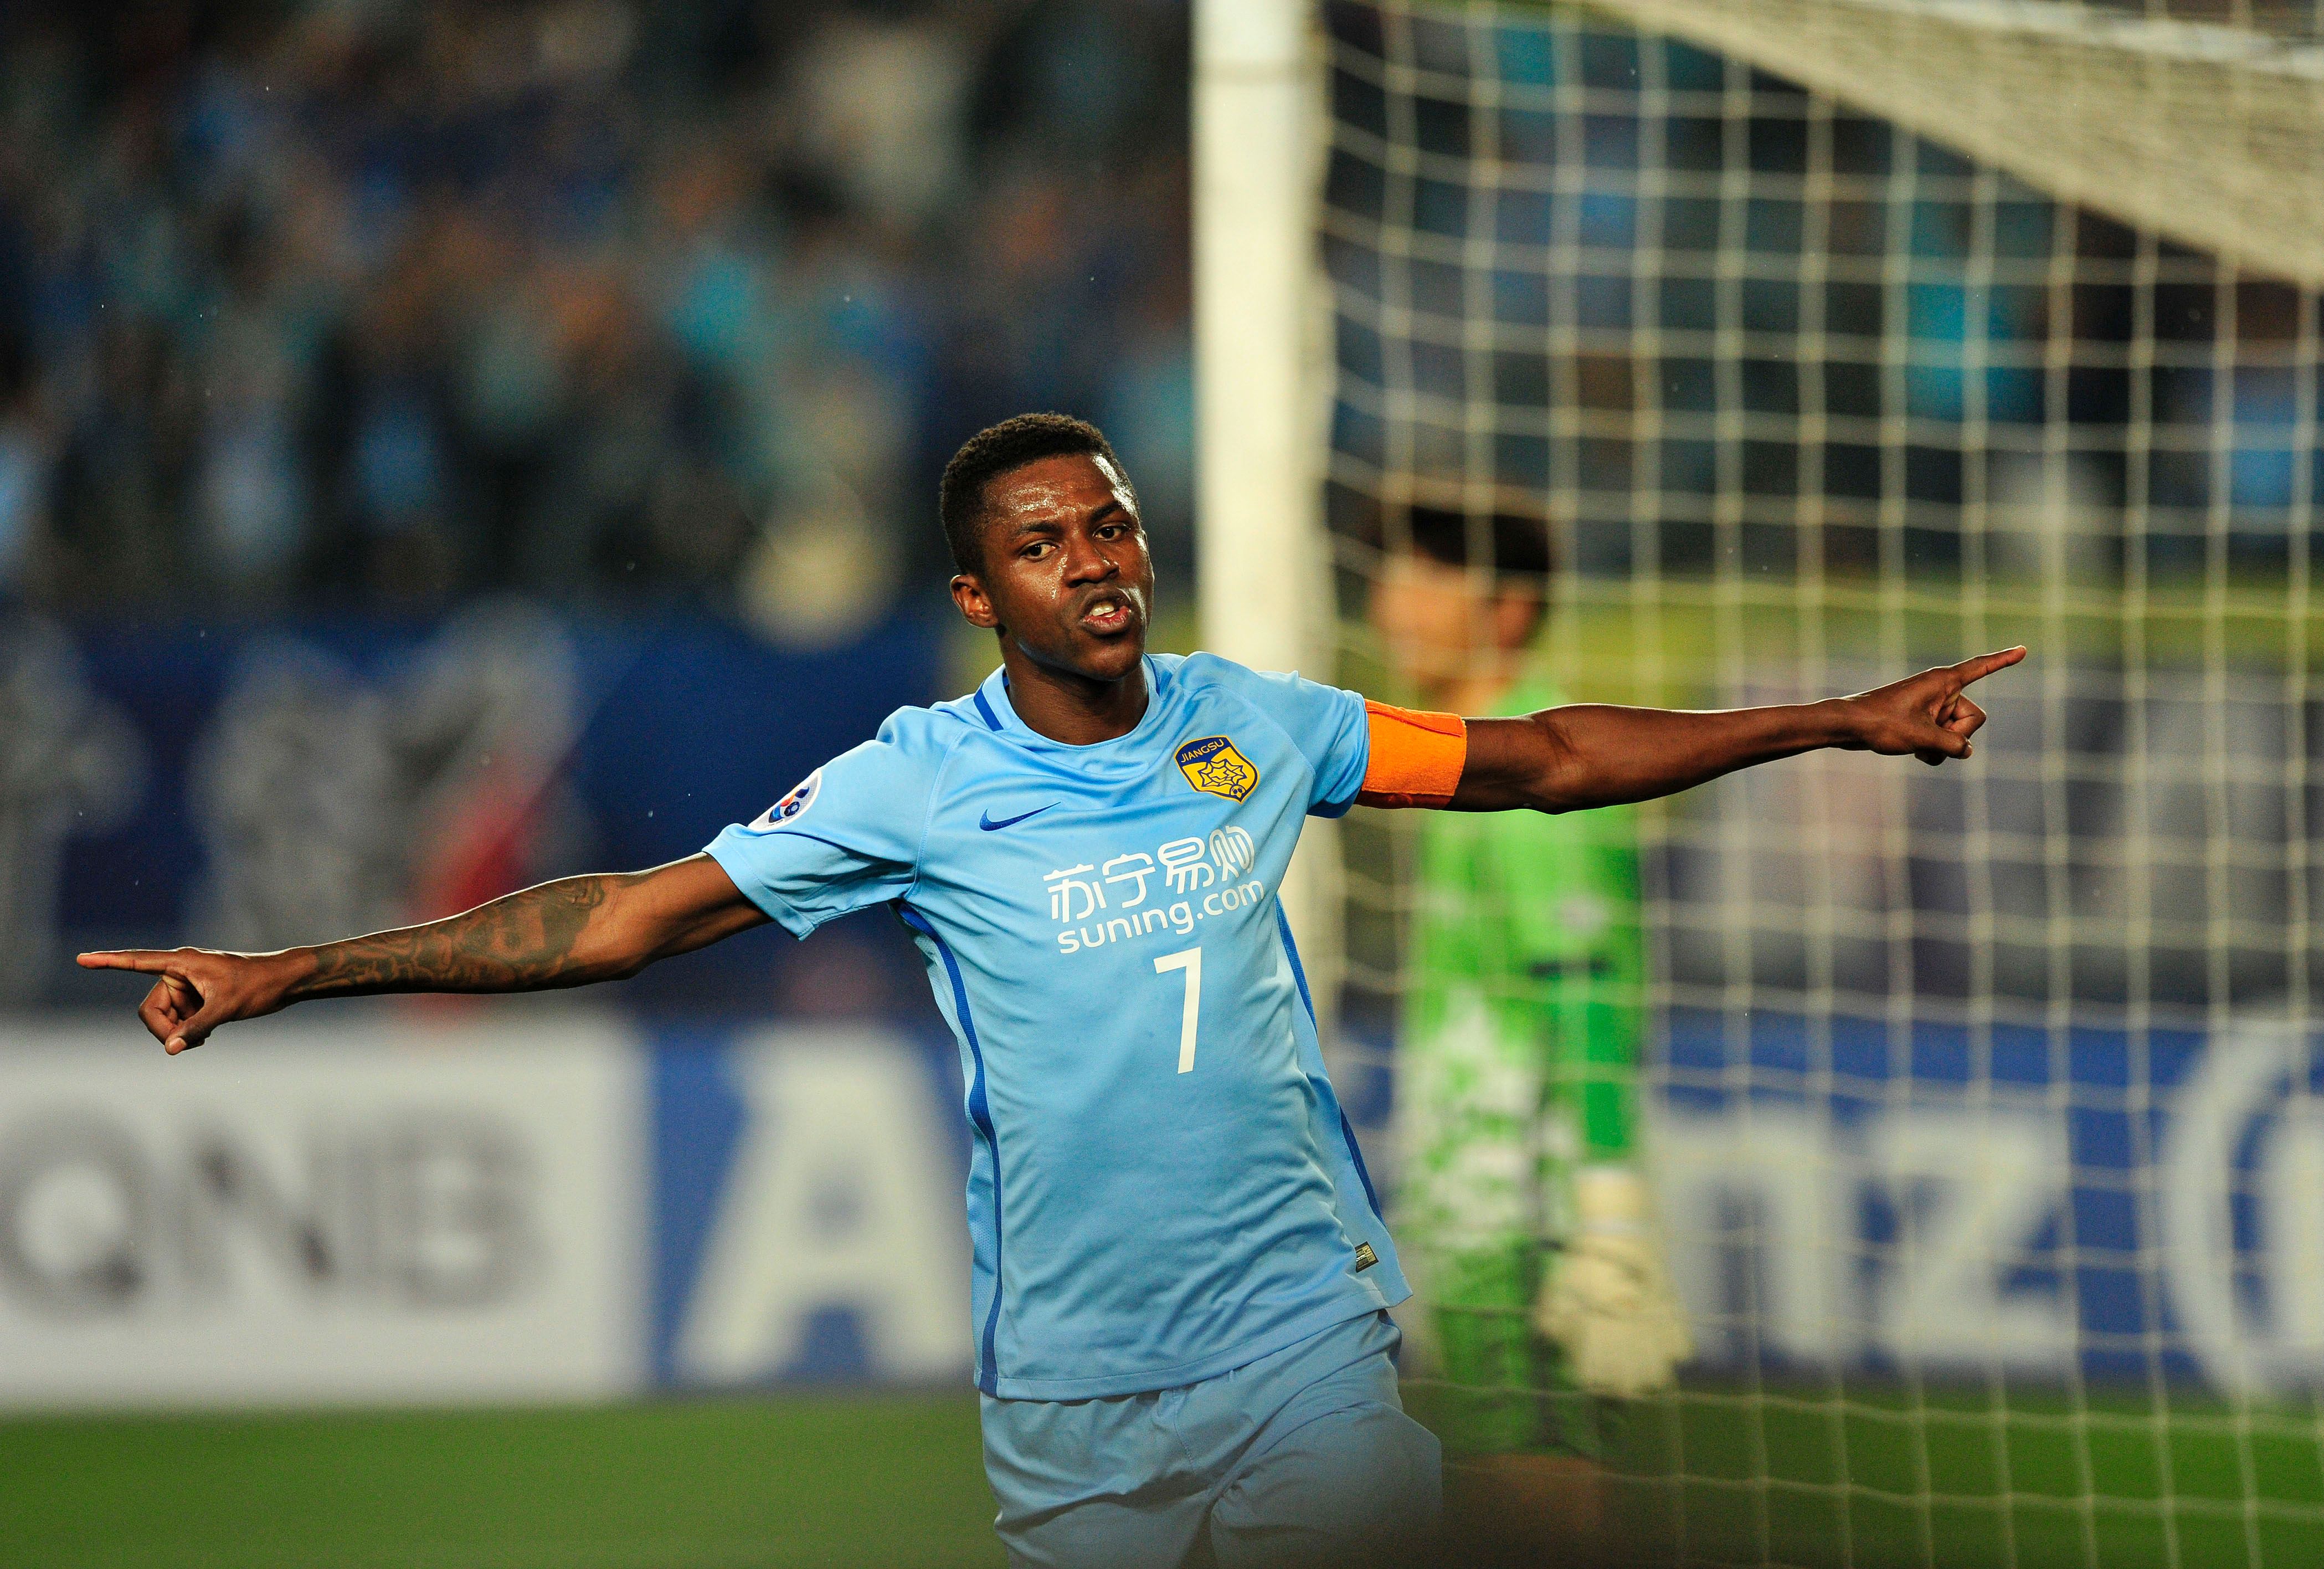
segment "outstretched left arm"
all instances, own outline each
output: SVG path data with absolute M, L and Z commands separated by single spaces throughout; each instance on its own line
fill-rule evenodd
M 1645 800 L 1675 793 L 1742 768 L 1820 748 L 1867 750 L 1887 755 L 1911 754 L 1932 765 L 1967 756 L 1987 714 L 1965 695 L 1968 685 L 2020 661 L 2027 651 L 2022 646 L 1928 670 L 1872 691 L 1812 703 L 1720 711 L 1675 711 L 1600 705 L 1569 705 L 1512 719 L 1466 720 L 1467 752 L 1450 809 L 1565 811 Z

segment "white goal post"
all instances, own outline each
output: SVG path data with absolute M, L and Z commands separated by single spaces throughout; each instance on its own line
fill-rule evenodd
M 1193 159 L 1197 459 L 1197 585 L 1203 646 L 1256 669 L 1330 677 L 1334 642 L 1328 553 L 1320 526 L 1326 386 L 1318 373 L 1324 347 L 1314 250 L 1322 164 L 1314 12 L 1307 0 L 1199 0 L 1194 8 Z M 1329 1017 L 1340 969 L 1336 840 L 1326 824 L 1310 824 L 1280 895 L 1299 941 L 1318 1007 Z

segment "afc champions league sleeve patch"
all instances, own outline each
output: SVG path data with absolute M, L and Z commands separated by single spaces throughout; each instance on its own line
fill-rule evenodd
M 747 826 L 749 832 L 768 833 L 788 826 L 802 817 L 814 803 L 819 792 L 823 771 L 819 767 Z
M 1248 798 L 1260 780 L 1259 771 L 1225 736 L 1214 736 L 1185 743 L 1174 754 L 1177 765 L 1194 789 L 1240 802 Z

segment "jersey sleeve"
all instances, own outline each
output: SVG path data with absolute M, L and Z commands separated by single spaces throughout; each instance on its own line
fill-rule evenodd
M 752 823 L 731 825 L 706 848 L 752 902 L 794 936 L 803 937 L 828 920 L 904 896 L 914 881 L 941 753 L 891 719 L 878 737 L 819 767 Z
M 1307 808 L 1309 815 L 1331 817 L 1342 817 L 1355 802 L 1368 764 L 1370 742 L 1363 697 L 1359 694 L 1308 680 L 1294 673 L 1250 672 L 1257 699 L 1289 736 L 1310 766 L 1314 780 Z

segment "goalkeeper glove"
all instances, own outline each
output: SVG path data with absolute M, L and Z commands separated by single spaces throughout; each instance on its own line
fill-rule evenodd
M 1672 1290 L 1658 1239 L 1651 1227 L 1644 1179 L 1625 1167 L 1600 1165 L 1582 1168 L 1574 1177 L 1574 1232 L 1550 1270 L 1536 1306 L 1535 1324 L 1541 1333 L 1563 1350 L 1578 1383 L 1593 1395 L 1634 1398 L 1671 1387 L 1676 1367 L 1693 1354 L 1687 1320 Z

